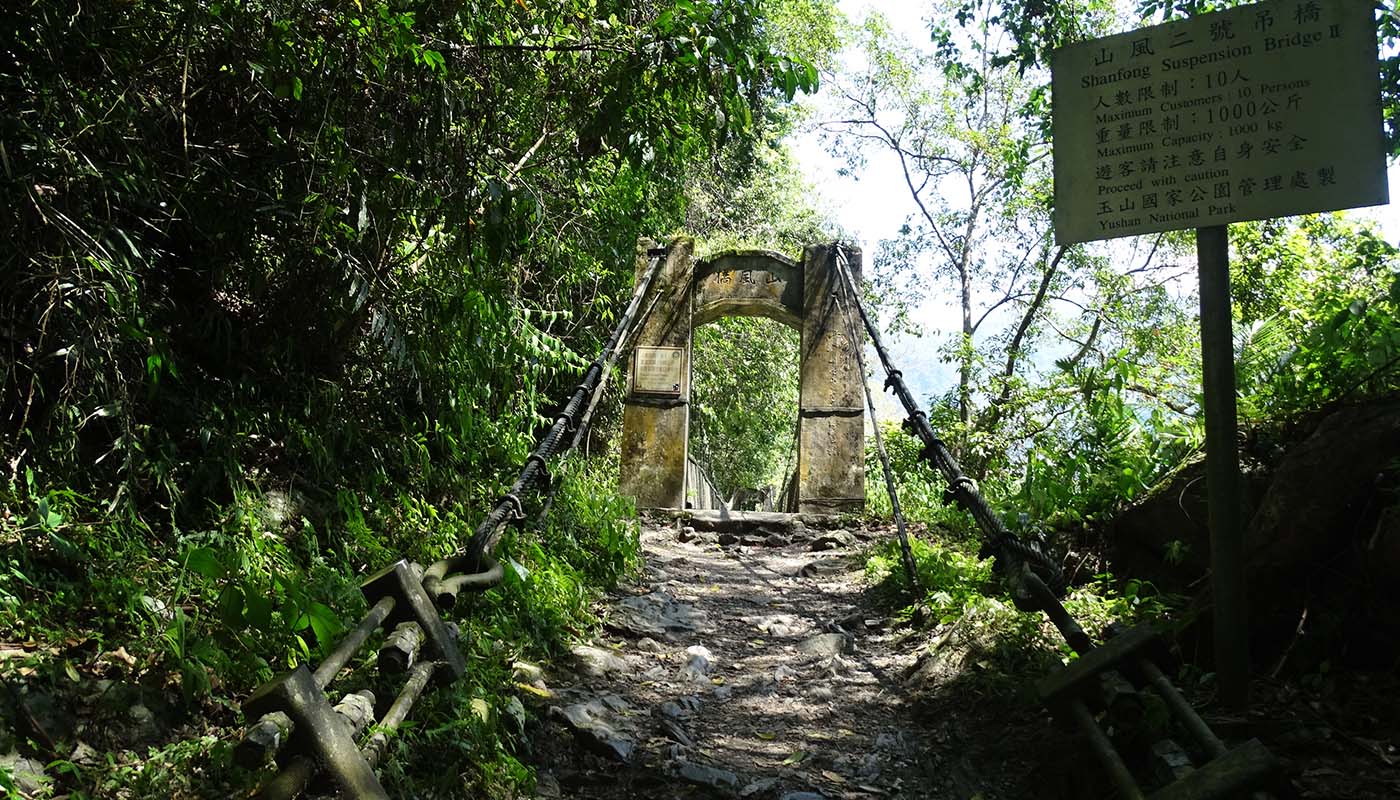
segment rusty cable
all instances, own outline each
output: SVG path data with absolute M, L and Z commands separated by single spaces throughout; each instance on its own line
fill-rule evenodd
M 462 551 L 436 562 L 424 572 L 423 587 L 440 607 L 450 607 L 462 589 L 482 590 L 498 584 L 504 575 L 501 566 L 490 556 L 499 540 L 501 527 L 508 522 L 518 522 L 525 518 L 522 494 L 539 483 L 549 485 L 547 463 L 557 455 L 570 449 L 580 440 L 576 435 L 571 441 L 567 436 L 580 430 L 581 413 L 585 413 L 630 332 L 648 317 L 654 305 L 639 317 L 638 310 L 649 293 L 667 254 L 667 248 L 654 248 L 647 251 L 650 263 L 630 302 L 599 354 L 586 370 L 583 377 L 550 428 L 538 442 L 515 481 L 476 528 Z
M 1047 556 L 1037 543 L 1023 541 L 1009 531 L 979 492 L 974 480 L 964 474 L 948 447 L 936 434 L 905 383 L 901 372 L 895 368 L 874 324 L 855 292 L 856 287 L 848 269 L 844 249 L 837 242 L 834 246 L 837 271 L 846 291 L 856 300 L 855 305 L 887 376 L 885 387 L 892 390 L 908 415 L 903 425 L 904 429 L 919 438 L 924 446 L 919 457 L 930 462 L 941 474 L 948 485 L 947 496 L 972 515 L 996 553 L 1006 574 L 1015 578 L 1019 563 L 1025 562 L 1038 574 L 1055 595 L 1062 595 L 1067 587 L 1060 566 Z
M 837 299 L 841 307 L 848 339 L 855 352 L 860 379 L 869 412 L 877 452 L 881 462 L 884 481 L 891 504 L 892 515 L 895 521 L 902 563 L 908 579 L 911 594 L 916 604 L 922 600 L 922 591 L 904 517 L 900 503 L 895 479 L 879 426 L 872 394 L 867 380 L 863 349 L 850 312 L 850 306 L 859 302 L 844 281 L 840 281 L 841 297 Z

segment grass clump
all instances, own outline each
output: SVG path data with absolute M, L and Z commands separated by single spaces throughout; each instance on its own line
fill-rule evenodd
M 897 541 L 885 540 L 867 554 L 866 575 L 881 600 L 890 606 L 898 618 L 932 626 L 928 650 L 938 654 L 940 680 L 975 677 L 979 682 L 1009 687 L 1028 685 L 1058 664 L 1067 663 L 1077 657 L 1043 613 L 1019 611 L 1004 583 L 994 575 L 994 558 L 979 558 L 970 541 L 910 539 L 921 595 L 912 595 Z M 1149 583 L 1132 579 L 1119 586 L 1112 576 L 1103 573 L 1084 585 L 1072 587 L 1063 600 L 1066 610 L 1093 636 L 1113 621 L 1134 625 L 1167 621 L 1182 599 L 1160 593 Z
M 918 582 L 925 592 L 919 600 L 940 622 L 948 622 L 962 614 L 969 605 L 982 599 L 986 593 L 992 591 L 992 560 L 979 558 L 965 546 L 956 543 L 932 541 L 911 537 L 910 542 Z M 892 539 L 879 543 L 867 558 L 866 577 L 889 599 L 910 597 L 909 579 L 902 562 L 899 543 Z M 913 603 L 904 610 L 912 612 Z

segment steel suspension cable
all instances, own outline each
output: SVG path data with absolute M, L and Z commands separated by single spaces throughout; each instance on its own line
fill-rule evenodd
M 661 297 L 661 293 L 657 293 L 637 320 L 626 333 L 618 347 L 614 348 L 604 364 L 598 386 L 593 392 L 585 410 L 579 419 L 569 444 L 562 452 L 569 452 L 577 449 L 587 436 L 593 417 L 604 394 L 612 368 L 620 354 L 631 349 L 643 323 L 649 318 Z M 559 487 L 555 484 L 550 486 L 533 524 L 537 528 L 542 526 L 547 520 Z M 644 295 L 648 285 L 637 288 L 639 294 Z
M 661 293 L 653 296 L 646 309 L 626 333 L 619 346 L 614 348 L 606 360 L 597 390 L 593 392 L 586 410 L 579 421 L 571 441 L 567 449 L 572 450 L 577 448 L 587 433 L 598 404 L 603 395 L 613 365 L 621 354 L 631 348 L 642 325 L 651 315 L 661 298 Z M 634 312 L 638 298 L 643 297 L 651 285 L 649 281 L 637 288 L 636 295 L 628 310 Z
M 539 482 L 550 484 L 547 462 L 556 455 L 572 448 L 580 438 L 566 439 L 569 434 L 578 432 L 582 414 L 591 409 L 591 401 L 633 329 L 643 323 L 655 305 L 649 306 L 646 314 L 639 316 L 638 312 L 663 264 L 667 252 L 665 248 L 656 248 L 648 251 L 650 263 L 629 304 L 598 355 L 586 370 L 582 379 L 551 426 L 528 457 L 517 479 L 476 528 L 462 552 L 434 563 L 424 572 L 423 587 L 440 607 L 450 607 L 462 590 L 481 590 L 497 584 L 503 576 L 502 567 L 490 556 L 500 538 L 500 530 L 506 522 L 523 520 L 525 516 L 522 493 Z
M 843 280 L 840 285 L 842 290 L 839 298 L 848 338 L 855 351 L 860 378 L 873 430 L 876 449 L 881 462 L 883 477 L 891 503 L 892 515 L 895 521 L 902 563 L 908 579 L 911 595 L 917 605 L 922 599 L 922 590 L 909 540 L 906 522 L 900 504 L 896 482 L 880 429 L 872 394 L 868 383 L 861 339 L 856 330 L 849 308 L 859 303 Z
M 1021 540 L 1009 531 L 979 492 L 974 480 L 964 474 L 947 445 L 934 432 L 925 413 L 919 408 L 901 373 L 894 365 L 876 327 L 858 298 L 854 281 L 850 274 L 844 251 L 838 243 L 834 247 L 837 272 L 849 296 L 856 299 L 855 305 L 887 375 L 885 387 L 893 391 L 908 415 L 904 423 L 905 429 L 919 438 L 924 446 L 920 456 L 933 464 L 949 485 L 944 496 L 969 512 L 982 530 L 1012 588 L 1017 605 L 1023 609 L 1044 611 L 1074 650 L 1085 653 L 1093 646 L 1087 635 L 1068 613 L 1057 598 L 1065 592 L 1066 584 L 1059 565 L 1045 554 L 1038 545 Z

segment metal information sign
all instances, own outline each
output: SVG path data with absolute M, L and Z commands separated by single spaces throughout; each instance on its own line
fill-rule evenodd
M 1060 244 L 1385 203 L 1387 196 L 1374 5 L 1370 0 L 1280 0 L 1209 14 L 1061 48 L 1052 57 L 1054 154 L 1055 230 Z
M 677 347 L 659 347 L 637 346 L 634 351 L 632 362 L 632 391 L 636 393 L 679 397 L 682 393 L 684 362 L 684 349 Z

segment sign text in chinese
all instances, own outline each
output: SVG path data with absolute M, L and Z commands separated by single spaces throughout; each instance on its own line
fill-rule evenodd
M 633 374 L 632 391 L 638 393 L 673 396 L 677 397 L 682 394 L 684 359 L 684 349 L 677 347 L 659 347 L 637 346 L 633 354 Z
M 1055 175 L 1055 225 L 1058 241 L 1066 243 L 1385 203 L 1387 196 L 1373 4 L 1366 0 L 1282 0 L 1237 8 L 1066 47 L 1055 53 L 1053 64 Z

